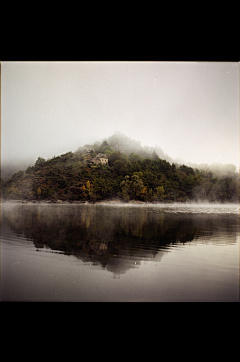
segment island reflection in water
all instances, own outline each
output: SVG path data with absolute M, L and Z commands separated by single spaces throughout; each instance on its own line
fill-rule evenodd
M 227 244 L 236 243 L 238 230 L 239 217 L 236 210 L 237 206 L 229 208 L 224 206 L 212 208 L 209 206 L 203 207 L 168 206 L 136 205 L 108 205 L 66 204 L 62 205 L 52 204 L 2 204 L 2 226 L 8 226 L 15 234 L 33 242 L 37 251 L 47 250 L 68 255 L 72 255 L 86 263 L 90 262 L 94 265 L 99 265 L 107 271 L 119 276 L 132 268 L 138 267 L 141 262 L 150 260 L 161 261 L 164 254 L 176 245 L 192 242 L 198 243 Z

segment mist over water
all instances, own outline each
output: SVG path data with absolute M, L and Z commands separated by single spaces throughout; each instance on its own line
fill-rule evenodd
M 1 200 L 19 200 L 23 203 L 1 203 L 1 300 L 55 301 L 239 301 L 239 63 L 227 62 L 1 62 Z M 95 172 L 95 165 L 85 167 L 90 159 L 84 153 L 78 156 L 76 150 L 86 144 L 91 145 L 106 140 L 120 155 L 109 160 L 109 168 Z M 133 200 L 147 204 L 124 203 L 72 204 L 67 202 L 97 201 L 119 197 L 124 195 L 124 201 Z M 123 177 L 131 177 L 137 172 L 140 181 L 122 187 Z M 200 201 L 192 204 L 149 204 L 156 201 L 190 201 Z M 42 170 L 32 165 L 41 157 Z M 74 152 L 65 160 L 55 157 Z M 171 163 L 160 162 L 157 166 L 158 157 Z M 154 165 L 142 160 L 156 160 Z M 225 200 L 233 204 L 216 204 Z M 133 188 L 138 186 L 139 190 L 134 195 Z M 61 204 L 43 204 L 60 201 Z M 189 171 L 184 165 L 194 168 Z
M 173 205 L 88 204 L 81 205 L 75 204 L 28 204 L 2 203 L 2 228 L 1 232 L 2 242 L 2 279 L 1 300 L 26 300 L 99 301 L 238 301 L 239 289 L 239 215 L 237 205 Z

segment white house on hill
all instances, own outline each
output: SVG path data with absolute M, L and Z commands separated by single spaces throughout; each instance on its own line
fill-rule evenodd
M 95 158 L 94 156 L 91 160 L 93 162 L 96 164 L 100 163 L 104 164 L 108 164 L 108 160 L 107 155 L 102 153 L 98 153 Z

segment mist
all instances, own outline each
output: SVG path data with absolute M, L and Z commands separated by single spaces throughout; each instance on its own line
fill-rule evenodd
M 125 134 L 129 137 L 140 142 L 142 147 L 158 148 L 159 157 L 164 157 L 171 162 L 190 164 L 232 164 L 238 168 L 239 164 L 239 63 L 151 62 L 2 62 L 1 71 L 2 88 L 1 105 L 2 116 L 1 121 L 1 155 L 2 173 L 5 166 L 24 168 L 34 163 L 39 156 L 47 159 L 70 151 L 74 151 L 85 144 L 94 144 L 110 137 L 117 131 Z

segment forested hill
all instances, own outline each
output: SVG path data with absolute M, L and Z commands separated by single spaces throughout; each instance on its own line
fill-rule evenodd
M 71 152 L 46 160 L 40 157 L 36 161 L 34 166 L 28 167 L 25 171 L 18 171 L 9 180 L 1 182 L 2 193 L 1 194 L 2 200 L 44 200 L 55 201 L 60 200 L 74 202 L 94 201 L 109 199 L 118 197 L 124 201 L 135 200 L 153 202 L 176 202 L 199 201 L 222 202 L 239 202 L 239 175 L 234 168 L 228 168 L 228 173 L 218 173 L 207 170 L 194 169 L 185 165 L 171 164 L 159 156 L 164 157 L 164 153 L 159 149 L 143 148 L 139 142 L 132 141 L 124 135 L 120 138 L 114 135 L 102 143 L 96 143 L 92 145 L 86 145 L 80 148 L 75 152 Z M 102 164 L 98 155 L 106 155 L 100 157 L 107 157 L 107 164 Z M 95 163 L 98 158 L 100 163 Z

